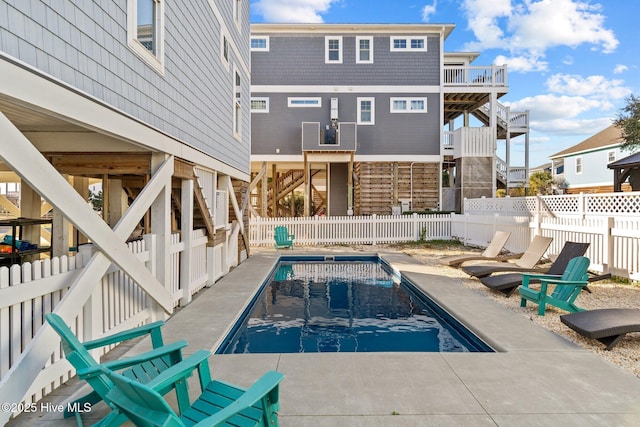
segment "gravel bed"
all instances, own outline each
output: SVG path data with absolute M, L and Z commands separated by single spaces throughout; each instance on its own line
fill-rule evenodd
M 442 244 L 432 245 L 427 243 L 423 245 L 415 244 L 397 245 L 364 245 L 308 247 L 296 247 L 294 252 L 301 251 L 325 250 L 344 252 L 353 251 L 376 252 L 403 252 L 433 269 L 434 274 L 440 274 L 451 277 L 458 277 L 464 285 L 485 296 L 503 305 L 509 309 L 529 319 L 537 324 L 562 336 L 640 378 L 640 333 L 627 334 L 611 351 L 604 351 L 604 345 L 597 341 L 583 337 L 560 322 L 559 315 L 567 312 L 548 305 L 545 316 L 537 316 L 537 304 L 530 304 L 526 307 L 520 307 L 520 299 L 517 292 L 510 297 L 485 287 L 479 280 L 471 278 L 461 270 L 439 264 L 438 259 L 444 256 L 475 251 L 473 249 L 456 245 L 447 246 Z M 582 292 L 576 301 L 577 305 L 585 309 L 608 308 L 640 308 L 640 284 L 620 284 L 608 279 L 588 285 L 592 293 Z M 271 249 L 254 247 L 251 251 L 274 251 Z

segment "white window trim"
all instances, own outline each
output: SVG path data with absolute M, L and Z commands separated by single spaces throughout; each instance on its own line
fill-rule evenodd
M 357 125 L 375 125 L 375 97 L 357 97 Z M 371 101 L 371 121 L 367 122 L 361 120 L 361 101 Z
M 251 41 L 256 40 L 265 40 L 266 42 L 266 47 L 264 48 L 257 48 L 251 47 L 250 51 L 268 52 L 270 49 L 270 37 L 268 36 L 251 36 Z
M 322 107 L 322 101 L 321 97 L 288 97 L 288 107 L 293 108 L 315 108 Z M 296 104 L 295 101 L 312 101 L 312 104 Z
M 615 150 L 610 150 L 612 151 L 608 151 L 607 156 L 608 163 L 610 163 L 616 161 L 616 154 Z
M 356 63 L 373 63 L 374 61 L 373 54 L 373 50 L 374 38 L 371 36 L 357 36 L 356 39 Z M 369 50 L 370 56 L 369 60 L 361 60 L 360 57 L 360 41 L 362 40 L 369 40 Z
M 220 54 L 221 62 L 228 72 L 230 63 L 231 49 L 230 39 L 226 31 L 222 30 L 220 34 Z M 228 56 L 229 57 L 225 58 L 225 38 L 227 41 Z
M 427 113 L 428 108 L 427 103 L 427 97 L 390 97 L 390 113 L 396 113 L 394 114 L 405 113 Z M 408 109 L 404 110 L 398 110 L 394 109 L 394 105 L 395 101 L 402 101 L 406 101 Z M 423 101 L 424 105 L 424 109 L 416 110 L 411 110 L 411 105 L 412 101 Z
M 578 175 L 582 174 L 583 172 L 583 160 L 582 156 L 578 156 L 580 157 L 576 157 L 575 166 L 575 174 Z
M 154 41 L 156 45 L 156 53 L 151 52 L 138 41 L 137 36 L 137 0 L 128 0 L 127 5 L 127 31 L 128 47 L 139 57 L 143 60 L 161 75 L 164 75 L 164 34 L 165 30 L 164 25 L 164 0 L 154 0 L 157 10 L 155 18 L 155 28 Z
M 415 52 L 427 52 L 427 36 L 390 36 L 390 52 L 406 52 L 410 51 Z M 406 48 L 394 48 L 394 40 L 406 40 Z M 411 48 L 411 40 L 423 40 L 423 48 Z
M 251 106 L 251 113 L 269 113 L 270 104 L 269 97 L 253 97 L 252 96 L 251 101 L 265 101 L 265 109 L 253 109 Z M 253 105 L 253 103 L 250 104 Z
M 233 2 L 233 15 L 234 21 L 237 27 L 241 30 L 242 20 L 242 12 L 241 7 L 242 0 L 232 0 Z
M 325 63 L 330 64 L 342 64 L 343 58 L 343 36 L 325 36 Z M 339 40 L 339 48 L 338 53 L 339 57 L 338 60 L 329 60 L 329 42 L 335 40 Z

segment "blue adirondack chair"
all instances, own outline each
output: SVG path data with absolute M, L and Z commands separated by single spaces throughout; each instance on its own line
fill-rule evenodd
M 571 259 L 568 264 L 561 277 L 549 275 L 523 273 L 523 282 L 519 290 L 521 297 L 521 307 L 525 307 L 528 300 L 538 304 L 538 315 L 544 316 L 547 303 L 570 312 L 584 311 L 573 303 L 583 288 L 588 285 L 588 269 L 590 262 L 588 258 L 583 256 Z M 532 279 L 537 279 L 541 283 L 539 291 L 529 287 L 529 284 Z M 548 285 L 556 285 L 552 293 L 548 294 Z
M 274 232 L 274 237 L 275 243 L 274 245 L 276 249 L 283 248 L 293 248 L 293 244 L 295 236 L 289 233 L 287 227 L 283 226 L 276 226 Z
M 116 410 L 124 414 L 137 426 L 161 426 L 165 427 L 176 426 L 278 426 L 277 412 L 279 408 L 279 384 L 284 376 L 280 372 L 269 371 L 247 390 L 242 389 L 228 383 L 211 379 L 208 361 L 211 352 L 204 350 L 199 350 L 182 362 L 165 371 L 149 383 L 145 385 L 113 372 L 103 367 L 102 372 L 113 382 L 114 388 L 106 395 Z M 198 370 L 201 394 L 193 403 L 191 407 L 178 415 L 173 410 L 155 389 L 164 384 L 170 384 L 180 381 L 185 381 L 194 369 Z
M 123 375 L 141 382 L 149 382 L 163 371 L 182 360 L 182 349 L 188 345 L 187 341 L 181 340 L 167 345 L 163 343 L 161 328 L 164 322 L 160 321 L 94 340 L 81 343 L 73 332 L 60 316 L 54 313 L 44 315 L 48 323 L 60 336 L 65 357 L 76 370 L 79 378 L 85 380 L 94 390 L 66 407 L 82 409 L 85 404 L 92 405 L 106 399 L 107 392 L 113 388 L 113 383 L 101 372 L 100 367 L 104 366 L 112 370 L 122 370 Z M 90 350 L 118 343 L 146 335 L 150 335 L 154 350 L 134 356 L 106 362 L 100 365 L 89 352 Z M 175 388 L 180 408 L 186 408 L 190 406 L 186 384 L 166 384 L 157 390 L 164 395 Z M 63 417 L 75 416 L 78 424 L 82 425 L 79 412 L 71 412 L 66 409 Z M 126 421 L 126 417 L 121 416 L 114 420 L 111 425 L 118 425 Z

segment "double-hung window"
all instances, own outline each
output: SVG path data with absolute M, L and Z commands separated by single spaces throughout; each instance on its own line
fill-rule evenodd
M 582 174 L 583 165 L 582 164 L 582 157 L 576 157 L 575 168 L 575 173 L 578 174 Z
M 164 70 L 164 0 L 128 0 L 127 7 L 127 30 L 128 46 L 140 57 L 161 74 Z
M 425 97 L 400 98 L 396 97 L 392 97 L 390 100 L 390 113 L 427 113 L 427 98 Z
M 375 124 L 375 98 L 371 97 L 357 97 L 357 125 L 371 125 Z
M 609 151 L 608 154 L 608 163 L 614 162 L 616 159 L 616 152 L 614 151 Z
M 373 63 L 373 37 L 356 37 L 356 63 Z
M 335 63 L 342 64 L 342 36 L 325 36 L 325 63 Z
M 241 78 L 239 72 L 235 70 L 234 75 L 234 103 L 233 128 L 235 138 L 240 138 L 241 134 Z

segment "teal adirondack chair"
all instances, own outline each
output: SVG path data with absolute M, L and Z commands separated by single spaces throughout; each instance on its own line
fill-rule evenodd
M 293 248 L 293 242 L 296 236 L 289 234 L 287 227 L 283 226 L 276 226 L 274 232 L 274 237 L 275 243 L 274 245 L 276 249 L 283 248 Z
M 100 365 L 113 370 L 122 370 L 123 375 L 141 382 L 149 382 L 163 371 L 182 360 L 182 349 L 188 345 L 187 341 L 181 340 L 165 346 L 163 342 L 161 327 L 165 322 L 160 321 L 145 325 L 98 339 L 81 343 L 72 331 L 60 316 L 54 313 L 44 315 L 48 323 L 60 336 L 65 357 L 76 370 L 79 378 L 85 380 L 94 390 L 66 407 L 83 409 L 85 404 L 92 405 L 106 399 L 107 392 L 113 388 L 113 383 L 100 371 Z M 118 343 L 145 335 L 150 335 L 154 350 L 142 354 L 99 364 L 89 352 L 90 350 Z M 189 408 L 187 384 L 165 384 L 158 391 L 164 395 L 175 388 L 180 408 Z M 82 425 L 79 412 L 70 412 L 65 409 L 64 418 L 75 416 L 78 424 Z M 126 417 L 121 416 L 111 421 L 112 425 L 118 425 L 126 421 Z
M 522 285 L 519 289 L 521 297 L 521 307 L 525 307 L 528 300 L 538 304 L 538 315 L 544 316 L 547 303 L 570 312 L 585 311 L 574 304 L 575 300 L 583 288 L 588 285 L 588 269 L 590 262 L 587 257 L 577 257 L 570 260 L 561 277 L 550 275 L 535 274 L 523 273 L 523 280 Z M 529 282 L 533 279 L 541 280 L 540 290 L 530 289 Z M 550 295 L 547 293 L 549 284 L 555 285 L 555 287 Z
M 228 383 L 211 379 L 208 361 L 211 352 L 204 350 L 199 350 L 182 362 L 165 371 L 149 383 L 145 385 L 113 372 L 103 367 L 102 372 L 114 383 L 114 388 L 106 395 L 116 410 L 126 415 L 138 427 L 161 426 L 165 427 L 180 426 L 278 426 L 277 412 L 279 408 L 279 384 L 284 376 L 280 372 L 269 371 L 247 390 L 242 389 Z M 197 367 L 202 394 L 193 402 L 191 407 L 178 415 L 155 390 L 160 386 L 185 380 Z

